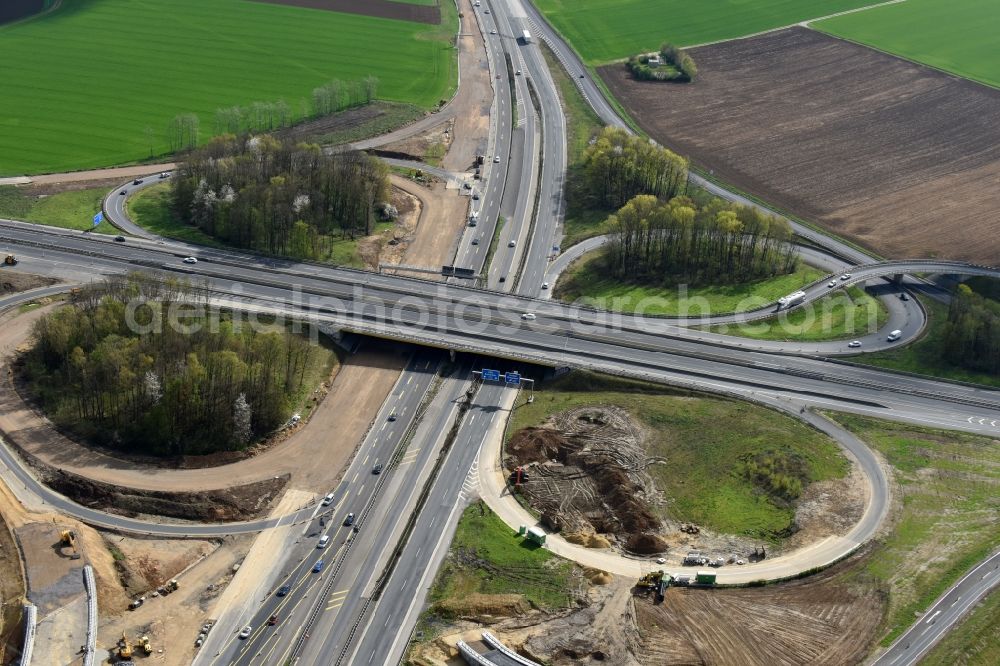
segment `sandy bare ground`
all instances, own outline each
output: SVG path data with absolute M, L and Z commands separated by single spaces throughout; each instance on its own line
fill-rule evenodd
M 937 256 L 996 264 L 1000 258 L 1000 170 L 1000 91 L 801 27 L 691 50 L 700 72 L 694 84 L 664 84 L 633 81 L 621 64 L 601 68 L 601 74 L 616 97 L 649 134 L 725 180 L 803 218 L 814 221 L 892 258 Z
M 175 470 L 125 461 L 85 447 L 55 431 L 46 418 L 24 402 L 14 388 L 9 370 L 10 353 L 28 340 L 31 324 L 55 305 L 20 314 L 13 312 L 0 316 L 0 417 L 0 430 L 25 450 L 51 465 L 100 482 L 150 490 L 205 490 L 245 483 L 287 473 L 291 474 L 293 487 L 324 493 L 342 472 L 405 364 L 404 353 L 373 344 L 347 359 L 324 400 L 304 427 L 285 441 L 252 458 L 213 468 Z
M 461 34 L 459 38 L 459 66 L 461 73 L 461 87 L 453 105 L 455 112 L 452 144 L 442 163 L 445 168 L 454 171 L 464 171 L 472 169 L 476 154 L 485 154 L 488 140 L 490 121 L 490 109 L 493 99 L 493 91 L 483 39 L 470 0 L 461 0 L 459 4 L 463 15 L 461 22 Z
M 171 162 L 166 163 L 152 164 L 70 172 L 22 177 L 0 178 L 0 185 L 7 184 L 28 184 L 39 185 L 74 182 L 111 180 L 122 181 L 131 178 L 139 177 L 175 169 L 178 164 Z
M 420 215 L 415 232 L 403 256 L 402 263 L 409 265 L 434 268 L 451 263 L 459 240 L 464 229 L 468 210 L 469 198 L 458 195 L 456 190 L 446 188 L 443 183 L 437 182 L 428 187 L 397 176 L 393 176 L 393 185 L 418 199 L 421 205 Z

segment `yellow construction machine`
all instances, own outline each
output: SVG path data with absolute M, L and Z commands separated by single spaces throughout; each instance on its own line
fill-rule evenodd
M 133 647 L 129 642 L 124 632 L 118 642 L 117 647 L 117 656 L 119 660 L 131 660 L 133 653 Z
M 4 265 L 15 266 L 18 262 L 17 258 L 12 254 L 6 254 L 4 261 Z
M 72 552 L 69 558 L 75 560 L 81 557 L 77 549 L 76 542 L 76 536 L 74 530 L 65 530 L 60 533 L 62 545 L 71 548 Z
M 140 646 L 143 652 L 146 656 L 150 656 L 153 652 L 148 636 L 142 636 L 139 640 Z

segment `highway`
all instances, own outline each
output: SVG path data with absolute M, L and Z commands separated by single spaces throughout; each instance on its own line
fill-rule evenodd
M 959 621 L 981 600 L 1000 584 L 1000 551 L 996 551 L 971 569 L 968 573 L 946 591 L 931 607 L 926 610 L 906 632 L 872 662 L 870 666 L 912 666 L 919 663 L 925 654 Z

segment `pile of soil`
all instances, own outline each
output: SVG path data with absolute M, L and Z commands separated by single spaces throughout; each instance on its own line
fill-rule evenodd
M 442 616 L 469 619 L 512 617 L 520 616 L 529 612 L 532 608 L 522 594 L 491 594 L 473 593 L 460 598 L 453 597 L 445 599 L 435 604 L 435 610 Z
M 52 468 L 35 461 L 30 461 L 40 476 L 40 480 L 54 490 L 85 506 L 129 517 L 147 514 L 204 522 L 223 522 L 249 520 L 265 514 L 273 500 L 279 496 L 290 478 L 287 474 L 279 477 L 245 485 L 202 492 L 169 492 L 141 490 L 96 482 L 75 474 Z
M 529 470 L 529 481 L 521 486 L 521 491 L 533 507 L 541 513 L 541 521 L 550 530 L 571 532 L 578 543 L 592 547 L 601 547 L 608 542 L 602 537 L 592 545 L 590 535 L 610 534 L 615 536 L 622 547 L 632 552 L 647 554 L 663 552 L 668 545 L 655 534 L 661 527 L 661 522 L 651 510 L 651 504 L 659 499 L 651 478 L 645 471 L 647 466 L 662 461 L 646 457 L 641 442 L 644 435 L 625 410 L 615 407 L 590 407 L 571 410 L 554 416 L 542 427 L 526 428 L 514 434 L 506 449 L 508 471 L 522 465 Z
M 50 278 L 13 271 L 5 268 L 0 273 L 0 294 L 11 294 L 48 286 L 58 283 L 60 281 Z M 0 257 L 1 262 L 4 257 Z

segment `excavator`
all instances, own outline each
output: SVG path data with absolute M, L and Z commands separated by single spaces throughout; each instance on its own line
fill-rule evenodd
M 61 539 L 61 544 L 72 549 L 72 553 L 69 558 L 75 560 L 81 557 L 77 549 L 76 542 L 76 533 L 72 530 L 65 530 L 60 533 Z
M 150 656 L 152 654 L 153 650 L 148 636 L 143 635 L 139 640 L 139 644 L 143 652 L 146 656 Z
M 121 637 L 118 641 L 117 648 L 117 656 L 120 662 L 123 661 L 131 661 L 133 654 L 133 648 L 131 644 L 128 640 L 124 632 L 123 632 Z

